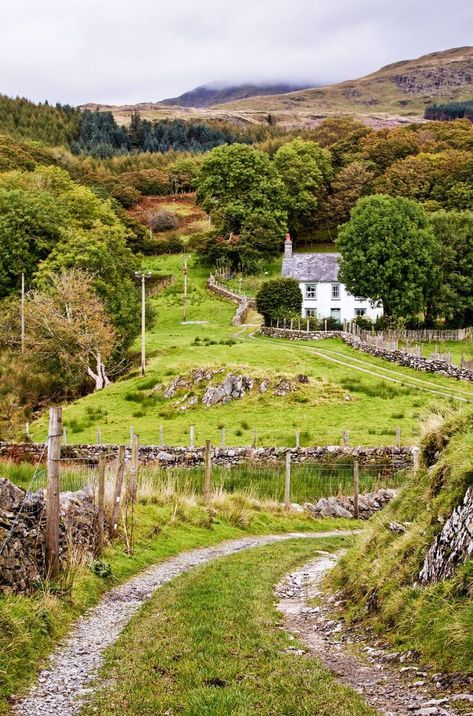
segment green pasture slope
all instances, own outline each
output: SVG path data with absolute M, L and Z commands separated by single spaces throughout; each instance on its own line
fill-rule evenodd
M 370 445 L 393 444 L 396 426 L 401 426 L 403 442 L 413 444 L 418 440 L 419 422 L 427 408 L 447 402 L 463 403 L 473 400 L 473 385 L 398 367 L 385 361 L 369 357 L 346 346 L 342 341 L 331 340 L 315 343 L 298 343 L 261 337 L 255 327 L 232 327 L 231 320 L 236 306 L 211 294 L 205 287 L 208 271 L 190 260 L 188 312 L 187 321 L 209 321 L 204 325 L 194 324 L 182 325 L 183 257 L 176 255 L 145 258 L 143 268 L 176 275 L 176 283 L 152 299 L 157 313 L 155 323 L 147 334 L 147 375 L 142 379 L 136 370 L 103 391 L 86 397 L 66 407 L 63 413 L 70 443 L 96 441 L 98 427 L 104 443 L 127 442 L 132 425 L 144 445 L 158 443 L 161 424 L 167 444 L 188 445 L 190 425 L 195 425 L 196 445 L 208 439 L 219 445 L 222 427 L 226 428 L 226 445 L 247 445 L 253 442 L 253 429 L 257 430 L 259 445 L 294 446 L 296 429 L 301 431 L 301 444 L 339 444 L 344 430 L 349 430 L 351 444 Z M 253 391 L 240 401 L 210 408 L 198 405 L 182 412 L 153 387 L 160 384 L 168 385 L 174 377 L 204 366 L 251 374 L 254 378 L 306 375 L 310 378 L 309 384 L 298 384 L 297 390 L 284 397 L 274 396 L 271 390 L 264 394 Z M 32 427 L 32 438 L 42 442 L 46 436 L 47 421 L 44 415 Z

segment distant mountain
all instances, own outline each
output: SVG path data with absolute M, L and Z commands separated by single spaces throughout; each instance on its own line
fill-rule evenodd
M 276 84 L 249 84 L 222 86 L 210 85 L 203 85 L 195 88 L 175 98 L 171 98 L 163 100 L 157 104 L 168 106 L 176 106 L 200 108 L 207 108 L 212 106 L 249 98 L 262 95 L 277 95 L 306 89 L 315 85 L 304 84 L 274 83 Z
M 247 110 L 266 112 L 294 110 L 306 112 L 331 113 L 371 114 L 385 112 L 400 115 L 423 115 L 425 106 L 433 102 L 439 103 L 461 100 L 469 100 L 473 98 L 473 47 L 462 47 L 432 53 L 413 60 L 400 61 L 386 66 L 364 77 L 318 88 L 314 88 L 266 97 L 255 97 L 234 102 L 226 108 L 235 111 Z

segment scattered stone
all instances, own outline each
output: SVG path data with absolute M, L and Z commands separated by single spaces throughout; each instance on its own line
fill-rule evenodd
M 305 508 L 317 517 L 341 517 L 352 518 L 354 515 L 354 498 L 352 497 L 338 495 L 320 499 L 315 506 L 310 503 L 305 503 Z M 376 512 L 383 509 L 395 496 L 396 491 L 391 489 L 380 489 L 379 491 L 359 495 L 359 515 L 360 519 L 369 519 Z

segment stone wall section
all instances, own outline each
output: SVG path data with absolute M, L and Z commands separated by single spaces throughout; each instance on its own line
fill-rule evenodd
M 371 345 L 363 341 L 358 337 L 343 331 L 302 331 L 268 327 L 262 327 L 261 331 L 262 335 L 275 338 L 283 338 L 291 340 L 319 341 L 330 338 L 341 338 L 348 345 L 367 354 L 384 359 L 402 366 L 425 372 L 435 373 L 460 380 L 473 382 L 473 370 L 452 365 L 443 360 L 433 360 L 398 350 L 391 350 Z
M 0 592 L 26 593 L 45 576 L 45 502 L 43 490 L 33 493 L 28 493 L 4 478 L 0 478 Z M 86 491 L 60 493 L 60 554 L 64 557 L 72 544 L 75 550 L 82 550 L 88 554 L 94 553 L 97 512 L 92 496 Z
M 296 464 L 305 463 L 319 464 L 324 463 L 358 461 L 360 465 L 386 464 L 386 469 L 401 470 L 413 466 L 413 456 L 418 448 L 405 446 L 371 447 L 312 446 L 312 447 L 290 448 L 292 462 Z M 155 464 L 164 468 L 175 467 L 190 467 L 204 464 L 204 447 L 191 448 L 150 445 L 140 446 L 139 457 L 141 464 Z M 224 448 L 214 447 L 212 451 L 214 464 L 227 467 L 238 464 L 253 463 L 275 463 L 284 461 L 288 448 L 282 447 L 228 447 Z M 86 464 L 97 464 L 100 453 L 115 457 L 118 453 L 118 445 L 68 445 L 61 448 L 62 459 L 81 460 Z M 38 462 L 45 447 L 41 443 L 14 443 L 0 442 L 0 459 L 11 459 L 17 461 Z M 130 448 L 126 448 L 127 459 L 131 456 Z
M 242 325 L 245 321 L 249 310 L 256 308 L 256 301 L 253 297 L 242 296 L 217 283 L 214 277 L 210 276 L 207 282 L 207 288 L 218 296 L 237 304 L 237 309 L 235 315 L 232 320 L 232 325 Z

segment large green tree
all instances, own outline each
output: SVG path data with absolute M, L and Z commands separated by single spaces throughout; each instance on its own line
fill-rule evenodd
M 434 233 L 425 212 L 417 203 L 401 197 L 395 198 L 385 195 L 375 195 L 360 199 L 351 213 L 351 218 L 340 230 L 337 242 L 341 255 L 339 278 L 352 294 L 369 298 L 375 301 L 382 301 L 385 315 L 410 316 L 424 309 L 426 296 L 431 274 L 436 245 Z
M 332 175 L 331 159 L 329 151 L 320 147 L 316 142 L 299 139 L 294 139 L 280 147 L 274 157 L 274 164 L 285 187 L 285 203 L 288 213 L 288 222 L 291 233 L 295 235 L 313 227 L 315 219 L 315 213 L 319 204 L 319 192 L 328 182 Z
M 432 318 L 443 317 L 451 324 L 460 327 L 473 325 L 473 211 L 437 211 L 430 216 L 430 221 L 433 227 L 437 241 L 437 251 L 435 259 L 435 271 L 434 278 L 428 286 L 428 313 Z
M 211 216 L 216 229 L 224 235 L 240 234 L 246 223 L 255 213 L 271 215 L 280 228 L 281 239 L 287 229 L 287 215 L 284 206 L 284 187 L 271 161 L 265 153 L 244 144 L 235 144 L 230 146 L 226 145 L 213 149 L 202 162 L 197 182 L 197 202 Z

